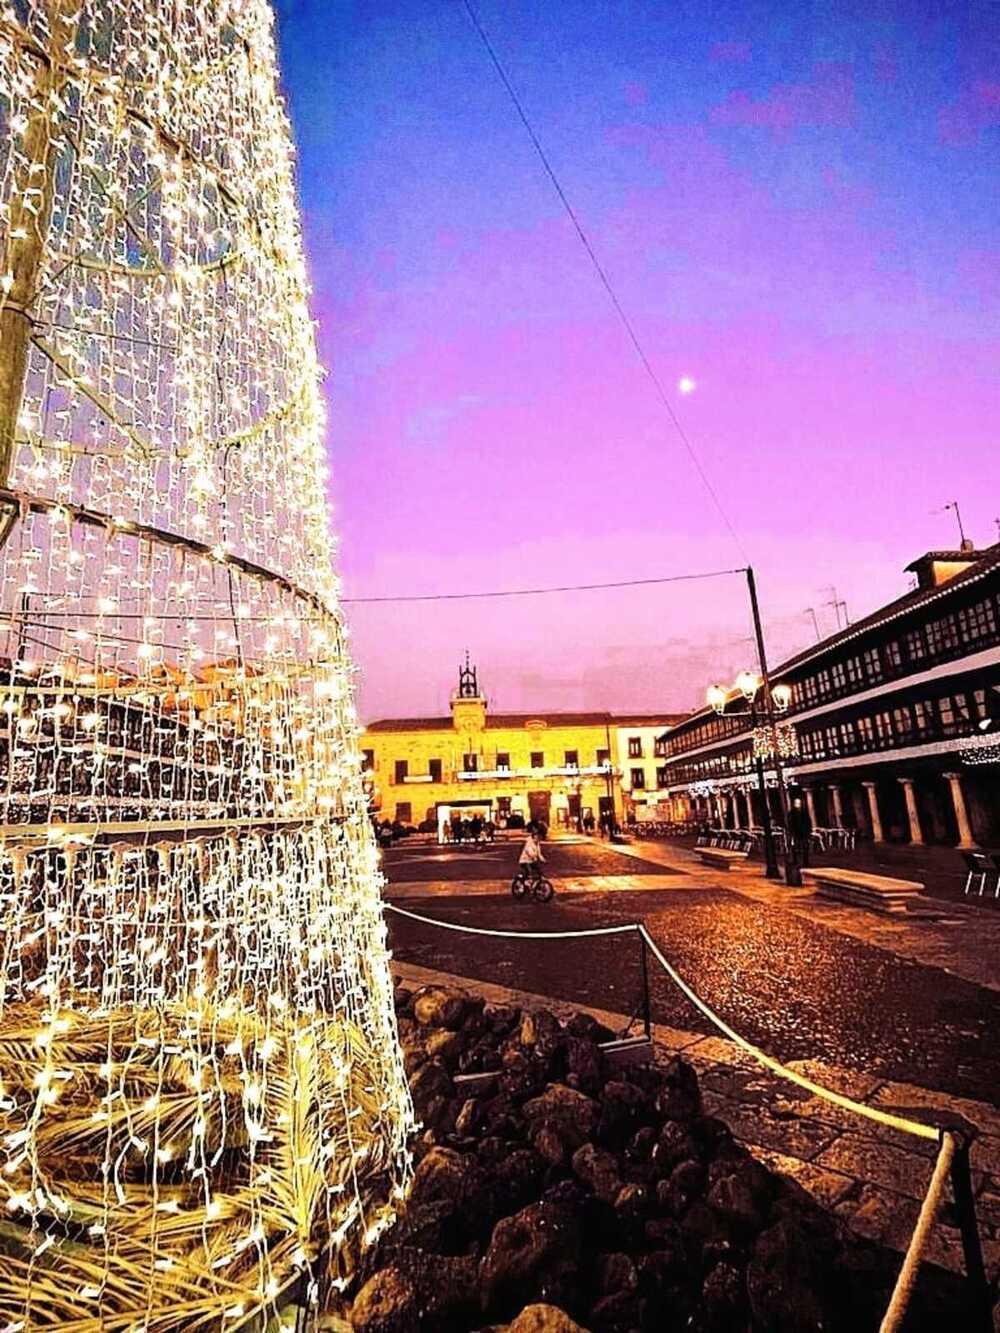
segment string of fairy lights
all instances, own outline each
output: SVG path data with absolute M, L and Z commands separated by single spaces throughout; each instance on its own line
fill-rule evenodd
M 377 857 L 364 810 L 352 686 L 325 502 L 324 423 L 286 116 L 278 92 L 271 10 L 265 0 L 0 0 L 0 112 L 7 124 L 0 164 L 0 656 L 0 1031 L 0 1198 L 8 1219 L 0 1252 L 0 1329 L 181 1330 L 236 1322 L 274 1304 L 294 1282 L 319 1299 L 386 1224 L 408 1178 L 412 1117 L 395 1029 Z

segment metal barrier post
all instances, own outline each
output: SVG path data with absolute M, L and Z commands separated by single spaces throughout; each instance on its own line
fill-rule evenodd
M 971 1312 L 974 1319 L 973 1328 L 979 1333 L 993 1333 L 993 1309 L 995 1294 L 987 1276 L 978 1229 L 970 1166 L 970 1151 L 974 1134 L 953 1130 L 956 1146 L 950 1169 L 952 1189 L 962 1242 L 966 1273 L 972 1292 Z
M 651 1009 L 647 957 L 647 943 L 641 932 L 639 935 L 642 988 L 642 995 L 644 1033 L 647 1040 L 651 1040 Z

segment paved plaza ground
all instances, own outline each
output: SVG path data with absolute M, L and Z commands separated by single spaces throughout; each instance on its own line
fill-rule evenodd
M 829 1086 L 879 1106 L 952 1107 L 981 1131 L 973 1153 L 981 1221 L 992 1268 L 1000 1262 L 1000 918 L 990 911 L 928 899 L 914 916 L 899 920 L 820 901 L 809 890 L 792 891 L 764 880 L 758 866 L 731 872 L 706 871 L 688 849 L 651 844 L 615 848 L 589 840 L 546 843 L 547 869 L 558 890 L 551 905 L 515 903 L 508 892 L 520 842 L 500 843 L 476 851 L 405 844 L 384 854 L 390 903 L 450 923 L 504 930 L 559 931 L 642 919 L 669 960 L 709 1005 L 748 1040 Z M 668 1051 L 680 1050 L 699 1067 L 709 1104 L 759 1156 L 795 1177 L 865 1234 L 904 1248 L 928 1180 L 934 1146 L 873 1125 L 769 1075 L 723 1038 L 654 965 L 650 975 L 656 1041 Z M 387 918 L 396 967 L 412 981 L 447 977 L 493 997 L 555 1008 L 588 1007 L 623 1026 L 641 1005 L 638 945 L 629 936 L 557 942 L 470 936 L 421 924 L 389 912 Z M 947 1216 L 937 1229 L 931 1256 L 953 1269 L 961 1266 L 958 1234 Z

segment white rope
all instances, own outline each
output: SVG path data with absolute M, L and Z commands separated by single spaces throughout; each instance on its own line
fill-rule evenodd
M 954 1136 L 946 1130 L 942 1136 L 940 1150 L 930 1182 L 887 1310 L 880 1327 L 880 1333 L 898 1333 L 907 1310 L 918 1268 L 935 1219 L 944 1187 L 947 1180 L 956 1144 Z
M 741 1049 L 773 1072 L 832 1103 L 866 1118 L 921 1138 L 940 1140 L 940 1151 L 889 1305 L 880 1327 L 880 1333 L 898 1333 L 908 1306 L 917 1271 L 937 1213 L 956 1147 L 952 1133 L 853 1101 L 788 1068 L 743 1038 L 711 1009 L 682 978 L 665 958 L 643 923 L 578 931 L 546 932 L 501 931 L 470 927 L 429 918 L 386 903 L 386 909 L 421 922 L 462 933 L 511 938 L 556 939 L 637 932 L 672 981 L 705 1017 Z
M 385 903 L 386 910 L 423 923 L 458 932 L 484 936 L 508 938 L 549 939 L 592 937 L 636 932 L 642 929 L 635 923 L 624 925 L 584 930 L 549 932 L 538 932 L 499 930 L 471 927 L 428 917 L 398 907 L 390 903 Z
M 733 1029 L 705 1003 L 668 962 L 643 924 L 639 924 L 637 929 L 655 957 L 673 982 L 704 1016 L 741 1049 L 774 1073 L 831 1103 L 877 1122 L 921 1138 L 937 1141 L 940 1133 L 936 1128 L 855 1101 L 823 1086 L 787 1067 L 752 1044 Z
M 552 939 L 594 937 L 636 932 L 640 935 L 670 979 L 707 1019 L 742 1050 L 774 1073 L 831 1103 L 875 1122 L 921 1138 L 937 1141 L 940 1135 L 937 1128 L 860 1103 L 828 1088 L 787 1067 L 755 1046 L 728 1025 L 684 980 L 666 959 L 642 922 L 585 930 L 549 932 L 531 932 L 478 928 L 427 917 L 386 902 L 385 909 L 425 924 L 460 933 L 501 938 Z

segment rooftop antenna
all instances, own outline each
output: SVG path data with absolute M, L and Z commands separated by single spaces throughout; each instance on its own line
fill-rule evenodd
M 944 510 L 953 510 L 954 512 L 959 531 L 960 539 L 960 549 L 963 551 L 970 549 L 972 545 L 967 538 L 965 533 L 957 500 L 953 500 L 944 505 Z
M 850 623 L 847 614 L 846 601 L 838 597 L 837 589 L 831 585 L 821 591 L 828 591 L 831 595 L 831 600 L 824 603 L 823 605 L 833 608 L 835 614 L 837 627 L 838 630 L 845 628 Z M 844 616 L 844 625 L 841 624 L 841 608 L 843 608 Z
M 804 613 L 811 617 L 817 641 L 820 642 L 822 637 L 815 608 L 811 606 L 805 608 Z

